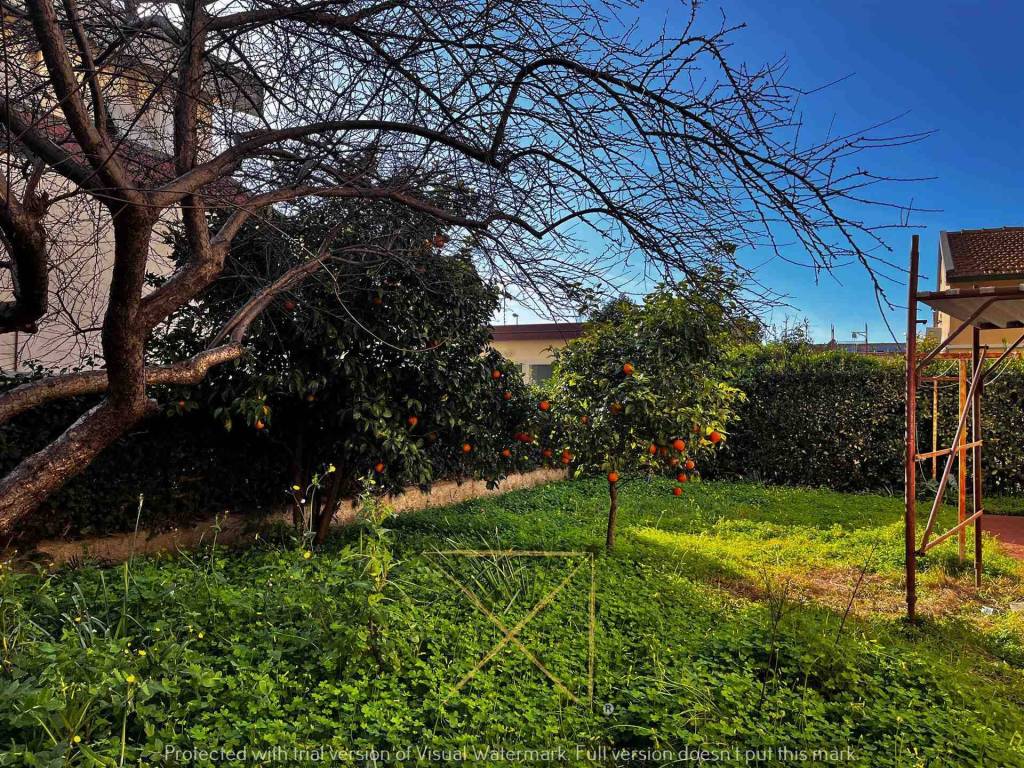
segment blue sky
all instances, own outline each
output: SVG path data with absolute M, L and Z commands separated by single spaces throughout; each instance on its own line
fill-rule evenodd
M 938 178 L 899 186 L 884 193 L 886 200 L 942 211 L 912 216 L 912 223 L 922 225 L 922 266 L 930 286 L 933 282 L 939 230 L 1024 225 L 1021 201 L 1024 191 L 1024 97 L 1021 31 L 1024 27 L 1024 3 L 933 0 L 722 0 L 704 3 L 703 22 L 715 25 L 723 12 L 730 23 L 747 23 L 747 28 L 736 33 L 729 59 L 757 64 L 785 55 L 789 61 L 788 83 L 808 90 L 849 75 L 847 80 L 803 100 L 804 123 L 819 136 L 835 117 L 837 128 L 851 130 L 906 113 L 895 127 L 899 132 L 936 131 L 934 135 L 917 144 L 863 158 L 865 166 L 888 176 Z M 778 311 L 774 320 L 797 313 L 810 319 L 814 336 L 826 340 L 832 323 L 840 340 L 850 339 L 850 331 L 868 324 L 872 340 L 891 341 L 862 268 L 853 265 L 816 281 L 813 272 L 774 260 L 759 276 L 767 285 L 788 295 L 793 309 Z M 667 14 L 679 14 L 674 3 L 658 0 L 643 7 L 645 23 L 655 33 Z M 896 262 L 905 263 L 911 232 L 903 230 L 886 236 Z M 899 340 L 905 335 L 905 315 L 898 310 L 888 314 Z M 897 213 L 880 210 L 869 218 L 880 224 L 896 223 Z M 905 279 L 890 288 L 893 302 L 905 302 Z M 746 255 L 752 263 L 762 260 L 752 253 Z

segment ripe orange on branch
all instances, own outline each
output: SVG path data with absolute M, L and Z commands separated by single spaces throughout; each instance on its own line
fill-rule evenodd
M 684 483 L 688 481 L 688 478 L 686 474 L 681 472 L 676 475 L 677 482 Z
M 631 362 L 627 362 L 622 366 L 622 371 L 626 376 L 630 376 L 634 373 L 635 369 Z
M 658 451 L 658 447 L 657 445 L 652 443 L 649 447 L 648 451 L 651 455 L 655 455 Z
M 414 428 L 418 423 L 418 417 L 415 415 L 411 415 L 407 418 L 407 422 L 410 428 Z
M 265 429 L 265 423 L 261 420 L 257 420 L 254 425 L 254 428 L 259 431 Z
M 497 380 L 501 378 L 503 374 L 500 370 L 494 369 L 491 373 L 491 377 L 493 380 Z
M 383 473 L 385 466 L 383 462 L 377 462 L 379 463 L 375 464 L 374 469 L 377 473 Z
M 619 474 L 614 471 L 608 473 L 607 478 L 609 482 L 613 484 L 618 482 L 619 478 Z
M 550 402 L 546 400 L 542 400 L 537 404 L 540 411 L 546 412 L 550 410 Z
M 673 495 L 677 497 L 682 495 L 682 488 L 678 486 L 677 486 L 673 488 Z
M 552 457 L 553 456 L 553 452 L 550 448 L 546 448 L 542 450 L 542 455 L 543 457 L 548 459 Z
M 462 452 L 462 453 L 467 454 L 471 452 L 472 450 L 472 445 L 468 443 L 463 443 L 461 448 Z
M 511 458 L 512 454 L 511 450 L 507 448 L 506 448 L 501 451 L 501 455 L 505 458 Z
M 709 440 L 714 444 L 720 443 L 723 438 L 722 434 L 717 431 L 712 431 L 708 437 Z
M 684 465 L 685 466 L 687 470 L 691 470 L 692 471 L 695 467 L 695 461 L 692 459 L 687 459 Z
M 506 401 L 510 401 L 512 398 L 512 393 L 509 391 L 504 391 L 503 394 L 503 399 Z
M 686 448 L 686 442 L 683 440 L 678 438 L 673 441 L 672 447 L 677 451 L 682 453 Z

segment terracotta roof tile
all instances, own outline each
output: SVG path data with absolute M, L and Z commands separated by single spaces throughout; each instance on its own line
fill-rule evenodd
M 989 229 L 967 230 L 946 233 L 953 269 L 948 274 L 948 278 L 953 280 L 974 277 L 987 277 L 991 278 L 1024 276 L 1024 227 L 1007 227 Z
M 540 340 L 567 341 L 579 337 L 582 333 L 583 325 L 579 323 L 540 323 L 541 324 L 506 325 L 492 326 L 491 331 L 492 339 L 496 341 L 529 340 Z

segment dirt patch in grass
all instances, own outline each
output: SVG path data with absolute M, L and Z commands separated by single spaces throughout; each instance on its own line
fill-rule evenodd
M 874 573 L 862 573 L 858 568 L 817 568 L 805 571 L 781 569 L 770 571 L 755 579 L 719 578 L 712 580 L 715 586 L 735 596 L 754 601 L 766 601 L 784 593 L 788 601 L 807 604 L 813 603 L 837 612 L 866 618 L 882 616 L 898 617 L 904 614 L 906 607 L 902 581 L 889 575 Z M 924 617 L 935 618 L 950 617 L 967 611 L 979 613 L 983 605 L 1008 603 L 1014 597 L 999 580 L 987 582 L 983 600 L 976 588 L 962 579 L 942 573 L 921 586 L 918 596 L 918 614 Z

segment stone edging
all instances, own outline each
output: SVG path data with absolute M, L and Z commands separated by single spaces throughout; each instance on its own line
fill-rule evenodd
M 291 523 L 291 511 L 262 517 L 257 524 L 245 515 L 230 515 L 219 520 L 219 533 L 216 519 L 209 519 L 189 527 L 156 533 L 145 531 L 68 541 L 51 539 L 38 542 L 33 548 L 34 553 L 54 565 L 86 559 L 120 563 L 134 555 L 145 555 L 194 549 L 214 539 L 223 544 L 242 544 L 256 540 L 261 529 L 278 522 Z M 531 472 L 508 476 L 497 488 L 488 489 L 485 481 L 447 481 L 436 484 L 428 493 L 412 486 L 400 495 L 389 498 L 388 502 L 397 513 L 402 513 L 453 504 L 472 499 L 533 487 L 566 478 L 565 470 L 539 469 Z M 334 514 L 333 525 L 349 525 L 355 520 L 354 500 L 345 500 Z

